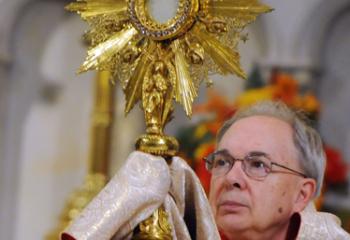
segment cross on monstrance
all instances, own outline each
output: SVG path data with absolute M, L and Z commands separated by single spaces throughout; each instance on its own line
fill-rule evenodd
M 139 137 L 136 143 L 136 149 L 142 152 L 163 157 L 170 167 L 178 152 L 178 142 L 174 137 L 165 135 L 163 130 L 166 124 L 172 119 L 173 107 L 174 102 L 181 104 L 189 118 L 192 113 L 192 103 L 197 96 L 199 85 L 203 82 L 211 83 L 208 77 L 211 73 L 228 74 L 234 74 L 242 78 L 247 78 L 240 65 L 240 58 L 237 48 L 241 33 L 245 26 L 255 20 L 258 15 L 271 10 L 268 6 L 261 4 L 256 0 L 149 0 L 79 0 L 68 5 L 67 10 L 76 11 L 89 24 L 90 28 L 86 33 L 86 37 L 91 43 L 87 56 L 78 72 L 84 72 L 90 70 L 109 71 L 114 79 L 120 81 L 126 98 L 125 114 L 129 113 L 135 105 L 139 103 L 144 113 L 146 128 L 146 133 Z M 139 223 L 133 239 L 173 239 L 171 227 L 168 223 L 169 213 L 162 205 L 150 217 Z M 186 189 L 191 192 L 197 189 Z M 119 211 L 117 206 L 113 211 Z

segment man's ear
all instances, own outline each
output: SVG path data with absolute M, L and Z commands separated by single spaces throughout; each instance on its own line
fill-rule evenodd
M 301 179 L 299 183 L 299 190 L 297 194 L 298 194 L 295 201 L 294 207 L 294 211 L 297 212 L 301 212 L 313 198 L 316 191 L 316 185 L 317 185 L 315 180 L 311 178 L 303 178 L 305 179 Z

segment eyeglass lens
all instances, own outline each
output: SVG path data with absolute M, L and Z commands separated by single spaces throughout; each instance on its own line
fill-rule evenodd
M 244 157 L 243 159 L 237 159 L 225 152 L 219 152 L 213 154 L 209 160 L 212 163 L 208 167 L 212 174 L 216 176 L 221 176 L 227 174 L 232 168 L 236 161 L 242 161 L 242 169 L 248 176 L 259 179 L 263 178 L 267 176 L 271 169 L 271 161 L 267 158 L 263 156 L 253 155 Z

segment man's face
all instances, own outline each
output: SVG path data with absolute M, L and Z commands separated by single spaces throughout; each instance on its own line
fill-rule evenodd
M 289 219 L 294 212 L 301 211 L 304 206 L 299 205 L 300 191 L 302 184 L 303 178 L 295 175 L 276 166 L 272 166 L 272 171 L 264 180 L 255 180 L 246 175 L 241 166 L 242 162 L 236 162 L 230 171 L 225 176 L 212 176 L 209 198 L 216 222 L 220 230 L 226 234 L 247 232 L 251 231 L 260 232 L 268 231 L 269 229 L 288 225 Z M 218 145 L 218 150 L 226 149 L 234 158 L 242 158 L 253 152 L 261 152 L 267 154 L 272 161 L 290 168 L 301 171 L 297 159 L 297 152 L 294 145 L 292 128 L 286 122 L 272 117 L 262 116 L 252 116 L 240 120 L 233 124 L 224 135 Z

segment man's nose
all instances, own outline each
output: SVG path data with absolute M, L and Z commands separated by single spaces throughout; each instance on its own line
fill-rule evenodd
M 247 181 L 247 176 L 243 170 L 242 162 L 240 161 L 236 161 L 229 172 L 225 175 L 225 180 L 226 186 L 232 188 L 245 189 L 247 184 L 246 179 Z

